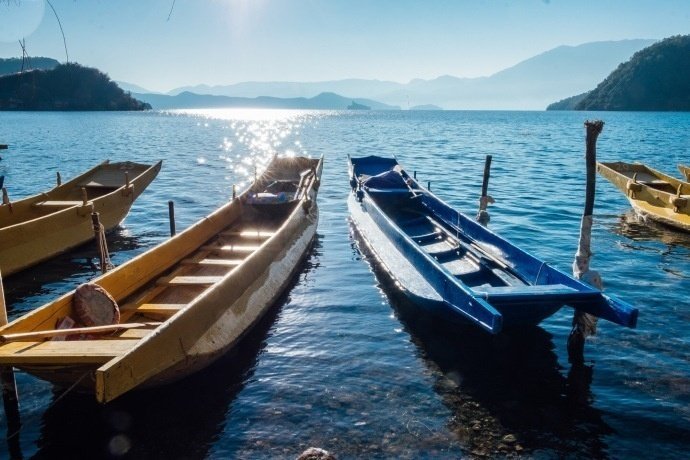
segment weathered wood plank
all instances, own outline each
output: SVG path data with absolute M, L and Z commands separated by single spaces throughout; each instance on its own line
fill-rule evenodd
M 170 315 L 174 314 L 182 308 L 186 306 L 186 304 L 178 304 L 162 303 L 158 304 L 154 303 L 147 303 L 141 305 L 136 309 L 137 313 L 144 314 L 157 314 Z
M 66 365 L 77 364 L 101 364 L 123 354 L 133 347 L 139 341 L 133 340 L 77 340 L 71 341 L 20 342 L 14 342 L 2 345 L 0 356 L 0 364 L 62 364 Z
M 210 245 L 201 247 L 204 250 L 215 252 L 235 252 L 250 253 L 255 251 L 260 247 L 257 245 L 234 245 L 229 245 L 218 246 Z
M 188 265 L 207 265 L 230 266 L 235 266 L 240 265 L 243 261 L 243 259 L 219 259 L 205 258 L 200 260 L 188 259 L 185 260 L 181 263 Z
M 210 286 L 220 281 L 224 277 L 220 276 L 192 276 L 178 275 L 180 276 L 166 277 L 161 277 L 156 283 L 160 285 L 177 286 L 186 286 L 195 285 Z

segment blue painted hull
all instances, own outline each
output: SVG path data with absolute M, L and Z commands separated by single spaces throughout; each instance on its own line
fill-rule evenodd
M 629 304 L 601 292 L 552 267 L 453 209 L 414 180 L 392 159 L 376 157 L 350 159 L 350 182 L 352 190 L 348 203 L 353 222 L 369 246 L 411 300 L 451 320 L 468 321 L 494 334 L 506 328 L 538 324 L 563 306 L 568 305 L 624 326 L 635 327 L 638 311 Z

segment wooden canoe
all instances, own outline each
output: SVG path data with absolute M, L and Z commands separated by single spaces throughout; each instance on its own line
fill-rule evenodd
M 685 179 L 686 181 L 690 181 L 690 167 L 684 165 L 680 165 L 679 163 L 678 168 L 679 170 Z
M 84 340 L 52 340 L 45 335 L 56 334 L 56 322 L 67 316 L 74 317 L 75 290 L 15 320 L 0 331 L 0 364 L 16 366 L 38 377 L 63 386 L 77 383 L 95 393 L 98 402 L 106 403 L 132 389 L 175 381 L 208 365 L 234 345 L 267 311 L 285 289 L 305 256 L 316 231 L 318 216 L 316 198 L 322 167 L 322 159 L 294 158 L 275 158 L 264 173 L 245 192 L 182 232 L 92 281 L 110 294 L 120 306 L 121 329 L 105 335 L 88 334 Z M 73 332 L 89 332 L 88 328 Z
M 650 219 L 681 230 L 690 231 L 690 184 L 639 163 L 609 162 L 611 163 L 598 162 L 597 171 L 625 194 L 635 212 L 644 219 Z
M 0 205 L 0 269 L 6 277 L 93 239 L 94 235 L 91 213 L 98 212 L 101 223 L 106 230 L 112 229 L 125 218 L 135 200 L 156 177 L 161 168 L 161 160 L 153 165 L 124 162 L 111 163 L 106 161 L 81 175 L 46 192 L 16 201 L 11 201 L 11 196 Z
M 350 183 L 352 190 L 348 204 L 353 223 L 367 245 L 396 281 L 406 296 L 435 315 L 451 321 L 470 323 L 496 335 L 504 329 L 537 324 L 564 306 L 568 305 L 624 326 L 635 327 L 638 311 L 628 304 L 579 281 L 531 255 L 449 206 L 407 174 L 394 159 L 371 156 L 350 159 Z

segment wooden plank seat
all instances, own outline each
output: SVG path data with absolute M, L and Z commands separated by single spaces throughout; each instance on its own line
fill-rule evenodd
M 419 244 L 422 244 L 442 239 L 438 237 L 446 236 L 441 232 L 435 229 L 435 231 L 428 233 L 411 236 L 412 239 Z
M 455 247 L 456 248 L 451 248 L 446 250 L 430 253 L 428 253 L 432 256 L 440 263 L 446 262 L 451 260 L 456 259 L 460 256 L 459 253 L 459 248 Z
M 235 266 L 240 265 L 243 261 L 243 259 L 220 259 L 208 258 L 198 259 L 190 258 L 182 261 L 182 264 L 189 265 L 200 265 L 223 266 Z
M 186 306 L 186 304 L 155 303 L 145 303 L 136 308 L 136 313 L 146 314 L 173 315 Z
M 581 301 L 589 298 L 595 299 L 601 294 L 597 291 L 579 291 L 573 288 L 560 284 L 554 284 L 550 285 L 529 285 L 507 286 L 480 286 L 472 288 L 475 293 L 483 296 L 488 300 L 501 300 L 505 301 L 516 300 L 522 300 L 526 297 L 535 297 L 535 301 L 542 300 L 550 300 L 554 298 L 558 298 L 565 301 L 570 300 L 577 300 Z
M 221 280 L 224 276 L 199 276 L 177 275 L 179 276 L 164 277 L 160 278 L 157 282 L 158 285 L 176 286 L 192 286 L 196 285 L 207 286 L 213 285 Z
M 251 239 L 268 239 L 276 233 L 271 231 L 257 230 L 245 230 L 241 231 L 233 230 L 222 232 L 221 231 L 220 236 L 227 237 L 237 237 Z
M 232 244 L 219 246 L 210 245 L 202 247 L 202 250 L 210 251 L 215 252 L 233 252 L 250 253 L 255 251 L 260 247 L 255 245 L 237 245 Z
M 95 340 L 42 341 L 38 342 L 12 342 L 4 344 L 0 347 L 3 352 L 0 356 L 0 364 L 12 363 L 19 356 L 23 364 L 101 364 L 123 354 L 133 347 L 138 342 L 134 340 L 116 340 L 99 339 Z

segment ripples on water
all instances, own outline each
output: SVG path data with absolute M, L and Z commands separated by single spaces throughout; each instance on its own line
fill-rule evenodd
M 291 458 L 312 444 L 328 449 L 340 457 L 413 458 L 474 456 L 548 458 L 683 457 L 690 446 L 690 308 L 687 297 L 690 280 L 690 237 L 640 222 L 631 214 L 625 197 L 599 177 L 595 213 L 593 267 L 602 273 L 607 289 L 641 308 L 638 330 L 628 330 L 602 322 L 597 336 L 587 342 L 585 367 L 570 367 L 565 348 L 572 313 L 566 308 L 536 328 L 491 339 L 471 329 L 449 329 L 419 317 L 360 246 L 347 220 L 346 155 L 394 155 L 452 206 L 475 215 L 485 154 L 494 155 L 489 192 L 498 202 L 490 208 L 492 228 L 524 248 L 568 272 L 576 249 L 584 190 L 584 119 L 601 117 L 607 122 L 597 145 L 600 160 L 643 161 L 671 173 L 690 154 L 690 114 L 505 112 L 328 112 L 213 109 L 142 113 L 0 113 L 0 141 L 11 145 L 0 164 L 11 198 L 37 193 L 54 183 L 57 170 L 65 180 L 105 159 L 150 162 L 164 158 L 162 173 L 136 202 L 124 223 L 108 237 L 112 260 L 118 265 L 168 237 L 167 200 L 175 200 L 177 229 L 185 228 L 229 199 L 233 183 L 243 188 L 274 154 L 326 157 L 319 199 L 321 214 L 317 240 L 293 287 L 239 348 L 197 376 L 158 390 L 131 393 L 102 408 L 89 397 L 71 393 L 61 398 L 58 390 L 23 373 L 17 373 L 23 426 L 19 436 L 0 446 L 0 458 L 11 452 L 40 458 L 126 456 L 130 458 Z M 96 252 L 87 245 L 7 280 L 5 289 L 12 319 L 97 275 L 87 260 Z

